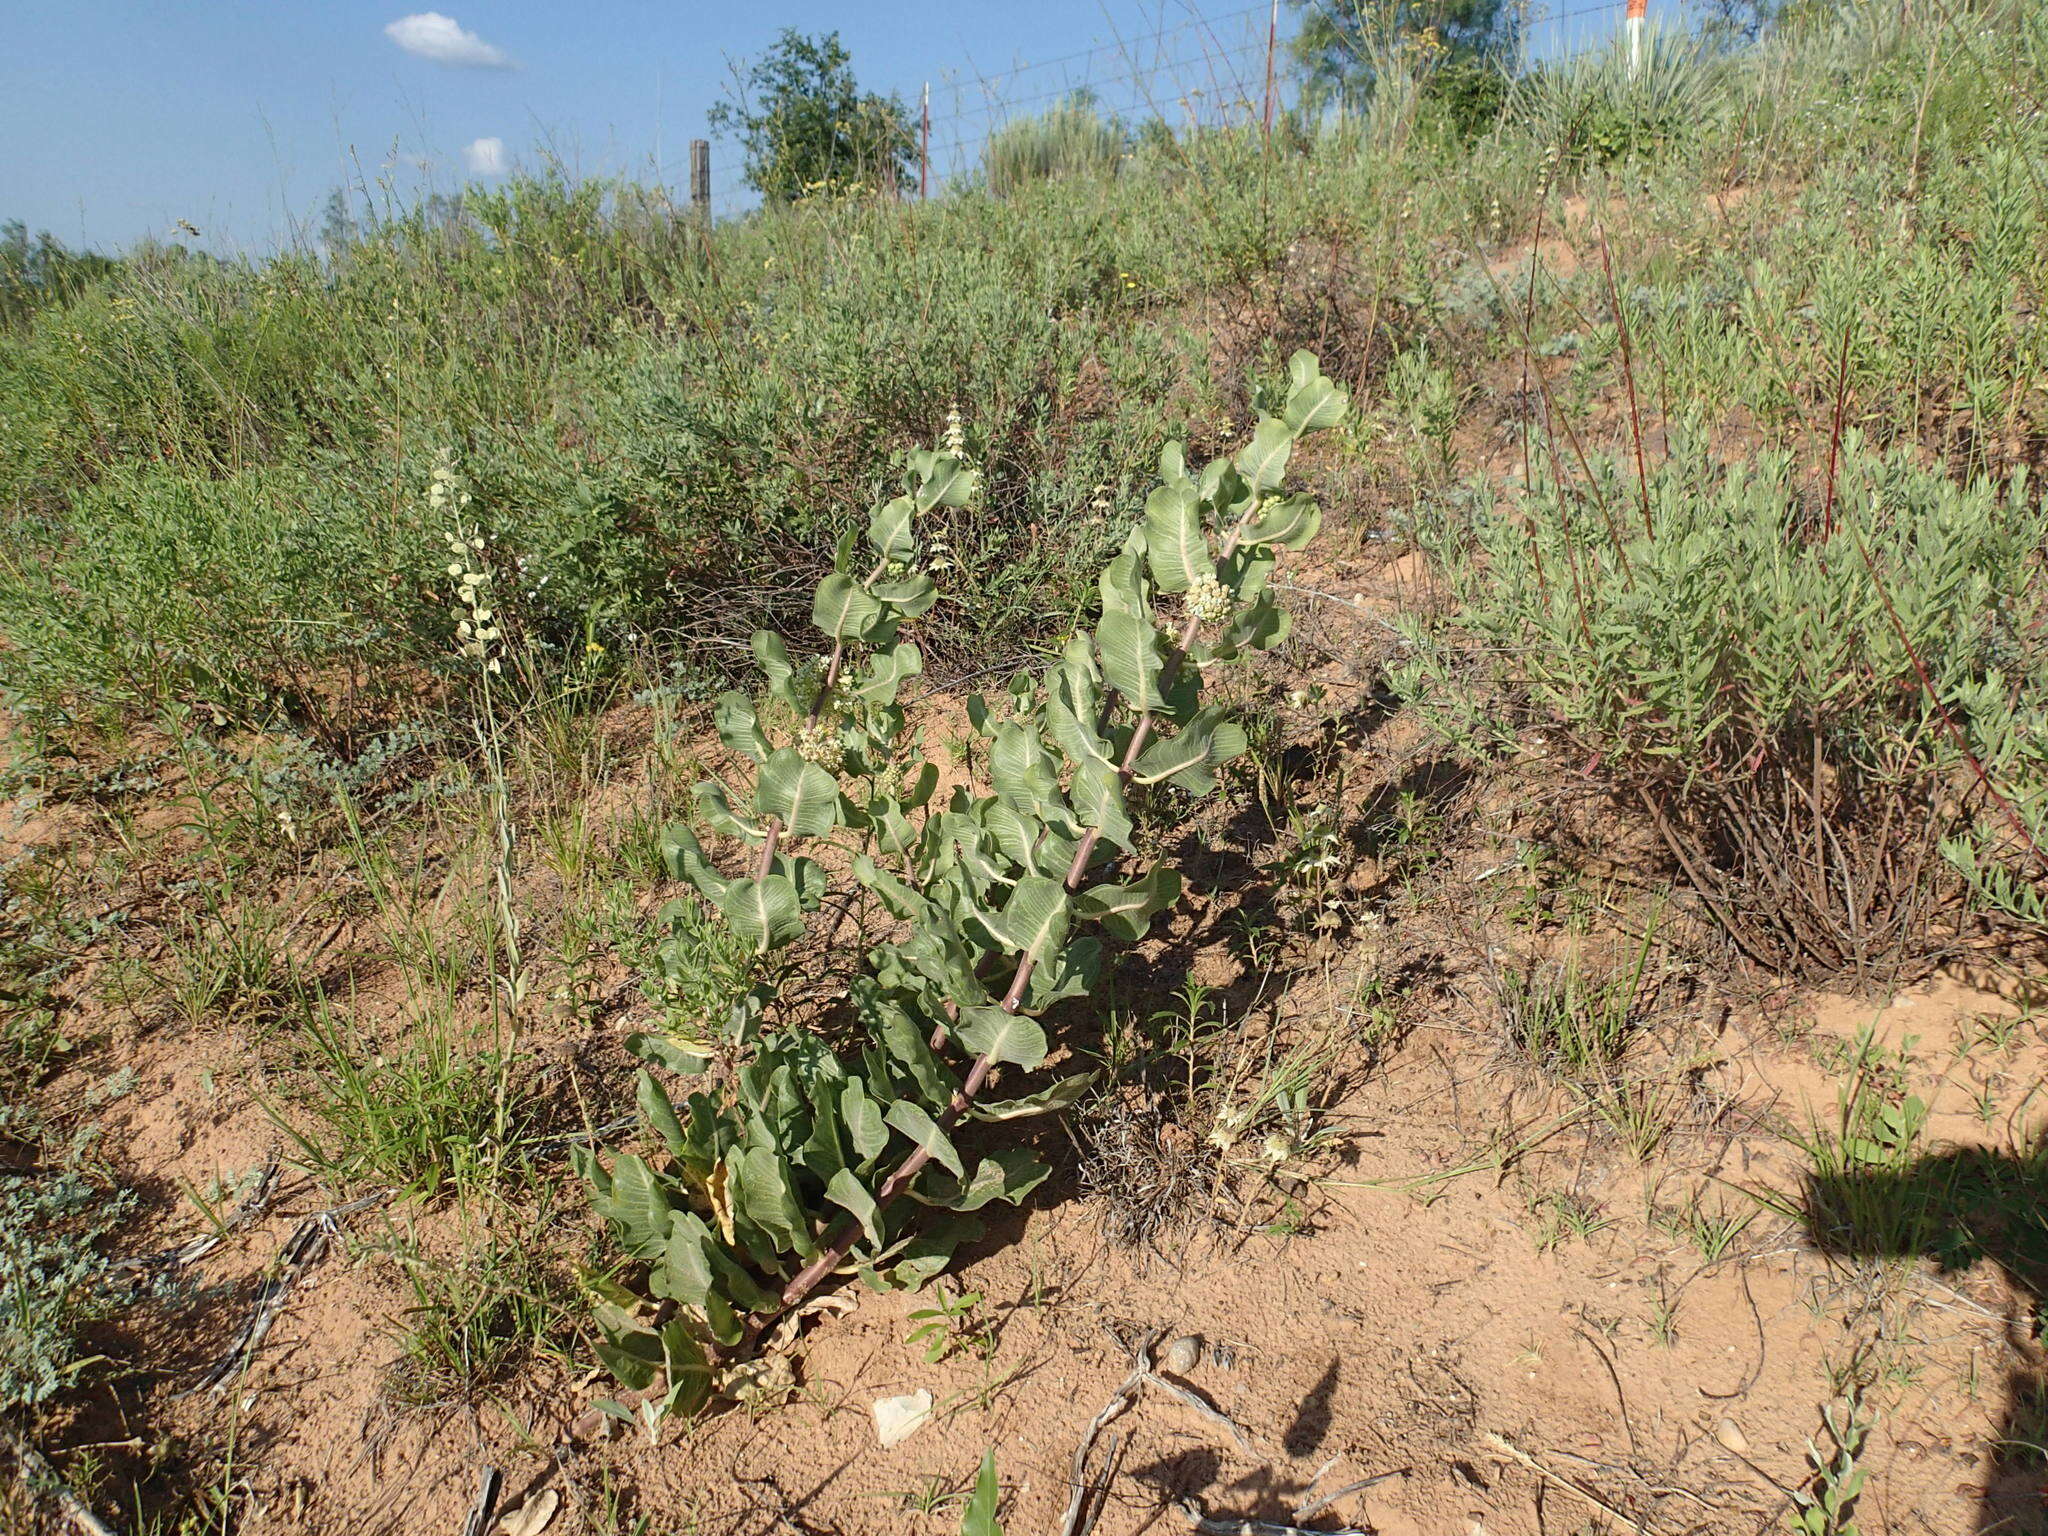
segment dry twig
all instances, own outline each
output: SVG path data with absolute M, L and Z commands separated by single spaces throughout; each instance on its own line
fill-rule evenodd
M 1234 1517 L 1212 1517 L 1205 1514 L 1198 1501 L 1191 1497 L 1179 1501 L 1177 1508 L 1192 1529 L 1207 1536 L 1373 1536 L 1372 1532 L 1363 1528 L 1347 1527 L 1335 1532 L 1315 1532 L 1296 1525 Z
M 272 1272 L 260 1286 L 250 1315 L 231 1347 L 205 1371 L 197 1383 L 177 1396 L 188 1397 L 209 1389 L 219 1392 L 238 1371 L 247 1367 L 303 1272 L 324 1253 L 329 1237 L 338 1236 L 340 1218 L 388 1201 L 391 1192 L 382 1191 L 303 1218 L 282 1246 Z

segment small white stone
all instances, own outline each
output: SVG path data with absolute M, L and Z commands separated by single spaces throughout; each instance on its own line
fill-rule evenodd
M 1196 1335 L 1185 1335 L 1176 1338 L 1166 1345 L 1160 1357 L 1162 1367 L 1176 1375 L 1186 1375 L 1194 1369 L 1201 1359 L 1203 1348 L 1202 1340 Z
M 933 1412 L 934 1400 L 930 1391 L 921 1389 L 913 1393 L 877 1400 L 871 1405 L 878 1441 L 883 1448 L 893 1447 L 906 1439 L 929 1421 Z
M 1749 1447 L 1746 1437 L 1733 1420 L 1724 1417 L 1716 1425 L 1713 1433 L 1716 1441 L 1727 1450 L 1739 1454 L 1746 1453 Z

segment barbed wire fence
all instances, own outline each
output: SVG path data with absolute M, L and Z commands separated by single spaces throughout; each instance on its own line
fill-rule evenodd
M 1271 0 L 1215 13 L 1162 14 L 1157 24 L 1063 55 L 982 72 L 971 62 L 931 83 L 912 105 L 927 189 L 932 195 L 979 170 L 988 142 L 1006 126 L 1070 100 L 1087 100 L 1099 114 L 1131 124 L 1154 117 L 1177 129 L 1215 127 L 1261 121 L 1268 110 L 1267 63 L 1272 58 L 1272 108 L 1284 114 L 1298 96 L 1290 34 L 1276 31 Z M 1521 23 L 1523 57 L 1552 60 L 1619 37 L 1630 0 L 1600 0 L 1558 9 L 1539 8 Z M 724 163 L 708 195 L 712 218 L 735 216 L 757 205 L 759 196 L 742 182 L 737 144 L 713 140 L 709 154 Z

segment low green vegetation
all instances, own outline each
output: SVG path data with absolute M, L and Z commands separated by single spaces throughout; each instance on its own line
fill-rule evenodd
M 837 42 L 786 37 L 731 113 L 764 207 L 708 225 L 649 187 L 542 173 L 419 206 L 346 196 L 326 246 L 231 262 L 164 245 L 101 258 L 0 231 L 0 697 L 9 724 L 0 989 L 0 1428 L 36 1430 L 90 1391 L 155 1391 L 99 1340 L 174 1291 L 116 1263 L 150 1186 L 94 1133 L 135 1047 L 205 1050 L 204 1113 L 243 1110 L 355 1224 L 333 1248 L 390 1283 L 388 1402 L 405 1411 L 493 1407 L 521 1381 L 601 1360 L 621 1385 L 603 1409 L 659 1445 L 724 1399 L 764 1415 L 812 1390 L 760 1355 L 827 1285 L 927 1288 L 896 1338 L 980 1409 L 1018 1380 L 1005 1292 L 943 1278 L 994 1211 L 1070 1188 L 1137 1251 L 1202 1230 L 1256 1253 L 1326 1232 L 1326 1190 L 1407 1190 L 1423 1206 L 1484 1182 L 1556 1267 L 1632 1241 L 1662 1256 L 1646 1337 L 1688 1348 L 1713 1314 L 1687 1287 L 1802 1241 L 1881 1303 L 1854 1307 L 1853 1361 L 1902 1359 L 1895 1276 L 1993 1262 L 2038 1301 L 2044 1246 L 2030 1018 L 1989 1020 L 1956 1050 L 1983 1145 L 1948 1146 L 1912 1050 L 1815 1031 L 1785 1002 L 1818 985 L 1872 996 L 1954 961 L 2017 974 L 2048 936 L 2048 349 L 2047 5 L 1799 7 L 1738 46 L 1726 27 L 1509 73 L 1512 8 L 1475 0 L 1426 27 L 1311 26 L 1301 51 L 1324 110 L 1208 127 L 1111 120 L 1079 97 L 996 133 L 974 174 L 911 203 L 902 107 L 860 90 Z M 1796 1530 L 1852 1532 L 1885 1394 L 1859 1362 L 1809 1459 L 1774 1462 Z M 1840 1083 L 1832 1116 L 1737 1114 L 1705 1072 L 1752 1003 L 1772 1021 L 1750 1035 Z M 124 1466 L 134 1503 L 229 1518 L 239 1467 L 228 1445 Z M 1431 1076 L 1421 1123 L 1361 1127 L 1342 1101 L 1395 1057 Z M 931 1477 L 921 1506 L 999 1532 L 991 1459 Z M 1441 1141 L 1416 1165 L 1331 1176 L 1380 1134 Z M 1790 1146 L 1798 1168 L 1771 1189 L 1726 1154 L 1761 1137 Z M 240 1174 L 221 1169 L 195 1205 L 225 1235 Z

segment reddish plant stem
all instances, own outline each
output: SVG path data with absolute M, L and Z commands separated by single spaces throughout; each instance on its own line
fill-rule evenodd
M 1829 444 L 1823 512 L 1823 539 L 1831 538 L 1835 528 L 1834 514 L 1837 492 L 1839 450 L 1842 436 L 1847 389 L 1847 375 L 1851 329 L 1845 324 L 1838 366 L 1836 389 Z
M 753 877 L 756 881 L 765 880 L 772 871 L 782 828 L 779 817 L 770 816 L 767 823 L 767 833 L 755 862 Z
M 1603 271 L 1618 334 L 1630 414 L 1634 452 L 1638 471 L 1641 511 L 1646 538 L 1654 538 L 1640 415 L 1630 334 L 1620 305 L 1617 286 L 1614 279 L 1609 247 L 1603 223 L 1597 226 Z

